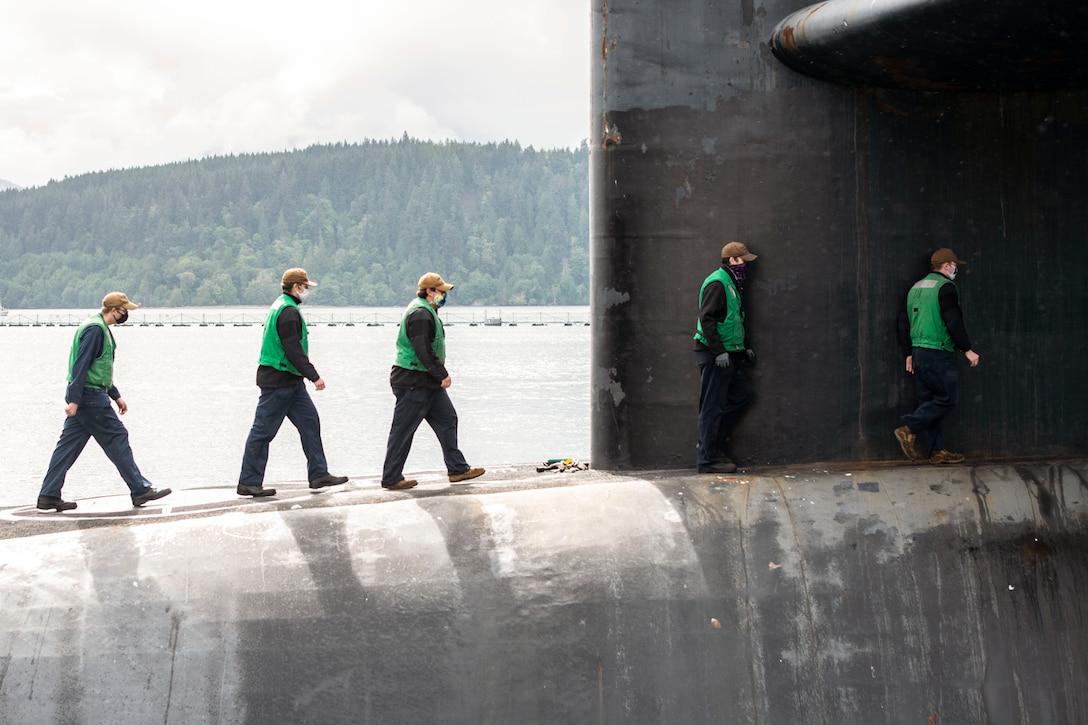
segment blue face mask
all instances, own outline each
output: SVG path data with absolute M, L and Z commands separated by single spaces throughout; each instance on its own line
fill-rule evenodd
M 743 285 L 746 278 L 747 268 L 747 262 L 743 262 L 736 265 L 732 264 L 728 264 L 729 269 L 733 275 L 738 285 Z
M 448 291 L 444 293 L 438 291 L 433 298 L 435 306 L 439 308 L 443 307 L 446 303 L 449 295 Z

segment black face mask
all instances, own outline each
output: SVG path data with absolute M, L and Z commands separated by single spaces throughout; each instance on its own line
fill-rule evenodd
M 122 311 L 119 317 L 117 317 L 115 324 L 122 324 L 126 322 L 129 318 L 129 314 L 127 310 L 122 310 Z

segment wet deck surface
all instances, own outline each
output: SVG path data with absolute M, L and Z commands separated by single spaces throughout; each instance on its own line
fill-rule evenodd
M 87 498 L 65 498 L 79 504 L 76 509 L 62 512 L 38 510 L 34 505 L 0 508 L 0 539 L 85 528 L 90 525 L 138 525 L 242 511 L 258 512 L 381 503 L 416 498 L 505 492 L 520 489 L 547 488 L 612 480 L 615 476 L 595 471 L 562 472 L 550 471 L 538 473 L 534 464 L 488 468 L 484 476 L 464 483 L 451 484 L 444 473 L 433 471 L 410 475 L 420 483 L 415 488 L 404 491 L 382 491 L 378 476 L 353 477 L 345 484 L 311 491 L 305 481 L 288 481 L 265 484 L 278 492 L 274 497 L 255 498 L 236 495 L 235 484 L 174 489 L 170 495 L 137 508 L 133 507 L 127 493 Z
M 79 500 L 79 509 L 59 514 L 21 506 L 0 511 L 0 708 L 11 722 L 153 722 L 176 723 L 357 722 L 503 723 L 604 722 L 1083 722 L 1088 714 L 1088 632 L 1082 608 L 1088 591 L 1088 459 L 933 466 L 888 464 L 803 465 L 714 475 L 686 471 L 537 473 L 534 465 L 499 467 L 467 484 L 451 484 L 439 471 L 417 476 L 418 488 L 384 492 L 372 476 L 312 493 L 304 482 L 276 483 L 276 498 L 238 498 L 232 484 L 185 489 L 135 510 L 125 494 Z
M 78 509 L 62 512 L 37 510 L 34 505 L 0 508 L 0 539 L 109 525 L 136 525 L 209 516 L 231 512 L 261 512 L 372 504 L 447 496 L 472 495 L 632 481 L 681 486 L 692 485 L 741 486 L 768 481 L 793 486 L 841 485 L 844 481 L 857 483 L 860 491 L 880 491 L 880 479 L 916 479 L 921 490 L 934 489 L 948 491 L 954 480 L 964 483 L 963 493 L 986 493 L 985 485 L 980 489 L 974 480 L 979 469 L 1046 465 L 1046 459 L 1003 462 L 966 462 L 956 465 L 907 464 L 900 462 L 820 463 L 745 468 L 728 475 L 698 473 L 692 469 L 620 472 L 535 470 L 543 463 L 490 467 L 484 476 L 464 483 L 450 484 L 445 474 L 437 470 L 409 475 L 420 482 L 414 489 L 393 492 L 381 490 L 378 476 L 354 476 L 345 484 L 311 491 L 305 481 L 297 480 L 265 484 L 277 490 L 275 497 L 253 498 L 236 495 L 234 484 L 172 489 L 171 495 L 138 508 L 132 506 L 128 494 L 66 499 L 78 502 Z

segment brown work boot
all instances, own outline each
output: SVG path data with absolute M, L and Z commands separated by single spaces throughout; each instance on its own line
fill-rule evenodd
M 963 462 L 965 459 L 964 455 L 952 452 L 945 449 L 940 449 L 933 452 L 929 459 L 929 463 L 936 465 L 945 464 L 955 464 Z
M 413 479 L 403 479 L 392 485 L 388 486 L 383 486 L 384 490 L 392 491 L 409 489 L 417 485 L 417 481 Z
M 915 462 L 919 460 L 915 446 L 916 436 L 907 425 L 898 427 L 894 432 L 896 438 L 899 443 L 903 453 L 910 461 Z
M 450 475 L 448 480 L 452 483 L 456 483 L 466 481 L 480 476 L 485 473 L 485 469 L 481 467 L 473 467 L 466 471 Z

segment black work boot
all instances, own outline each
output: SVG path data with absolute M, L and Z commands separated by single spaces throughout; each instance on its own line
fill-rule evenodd
M 238 495 L 257 497 L 261 497 L 276 496 L 276 489 L 272 488 L 265 488 L 261 486 L 255 486 L 243 484 L 238 484 L 236 491 Z
M 150 488 L 143 493 L 131 496 L 133 507 L 139 507 L 148 502 L 159 499 L 168 495 L 173 492 L 169 488 L 161 489 Z
M 37 500 L 36 508 L 40 510 L 49 510 L 54 509 L 58 512 L 77 508 L 77 502 L 64 501 L 59 497 L 46 496 L 40 495 Z

